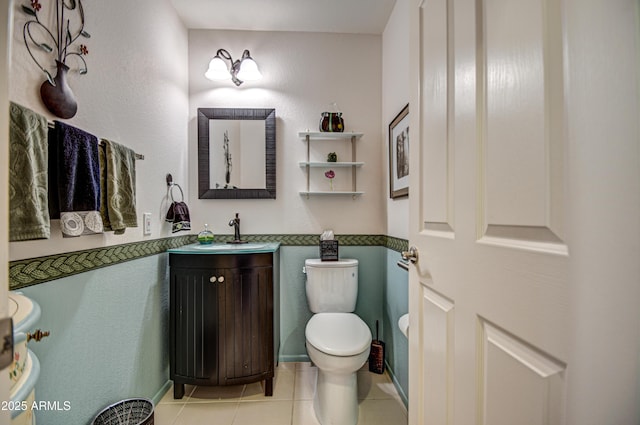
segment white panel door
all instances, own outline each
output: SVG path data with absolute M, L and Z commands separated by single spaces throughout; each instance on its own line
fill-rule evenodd
M 412 96 L 410 104 L 411 131 L 417 142 L 412 147 L 410 197 L 410 243 L 419 250 L 419 259 L 410 270 L 410 353 L 409 424 L 543 425 L 568 423 L 575 415 L 572 409 L 584 409 L 573 392 L 570 362 L 584 355 L 600 360 L 621 347 L 602 347 L 577 314 L 589 315 L 581 306 L 583 290 L 596 283 L 590 278 L 577 282 L 576 265 L 597 268 L 604 246 L 574 256 L 571 241 L 589 230 L 575 224 L 590 213 L 576 209 L 576 196 L 567 195 L 573 189 L 586 193 L 580 176 L 590 170 L 588 162 L 572 162 L 572 119 L 584 105 L 570 105 L 574 86 L 569 54 L 583 35 L 586 41 L 592 37 L 572 22 L 575 11 L 601 3 L 548 0 L 411 0 L 411 66 Z M 626 94 L 618 93 L 618 101 L 633 112 L 620 123 L 628 129 L 620 143 L 630 153 L 617 177 L 626 176 L 628 209 L 614 209 L 597 224 L 606 228 L 624 217 L 630 235 L 618 234 L 621 255 L 607 255 L 612 266 L 619 266 L 621 296 L 639 302 L 640 270 L 630 259 L 640 244 L 640 145 L 633 113 L 638 117 L 638 38 L 631 38 L 615 55 L 631 68 Z M 624 358 L 635 362 L 626 390 L 637 398 L 638 366 L 638 307 L 624 317 L 634 318 Z M 614 0 L 620 24 L 628 24 L 627 33 L 638 35 L 638 1 Z M 607 182 L 591 189 L 596 199 L 605 199 L 612 187 Z M 591 342 L 590 353 L 577 352 L 575 332 L 581 332 L 583 346 Z M 610 155 L 599 169 L 616 171 L 615 155 Z M 615 320 L 605 316 L 590 320 L 611 329 Z M 597 131 L 606 132 L 617 124 L 610 120 L 600 123 Z M 604 86 L 611 83 L 594 77 L 588 82 Z M 580 382 L 587 382 L 591 372 L 583 368 Z M 595 381 L 592 390 L 580 390 L 591 395 L 600 392 Z M 597 59 L 580 57 L 583 66 Z M 616 12 L 609 12 L 610 23 L 616 21 Z M 613 296 L 606 305 L 615 311 Z M 597 244 L 597 236 L 584 238 Z M 602 359 L 602 367 L 613 367 Z M 611 101 L 597 98 L 588 102 Z

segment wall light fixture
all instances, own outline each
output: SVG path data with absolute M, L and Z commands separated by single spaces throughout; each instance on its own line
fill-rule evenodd
M 261 80 L 262 76 L 255 61 L 252 59 L 248 50 L 244 50 L 241 59 L 234 61 L 228 51 L 224 49 L 219 49 L 214 57 L 210 62 L 205 77 L 211 80 L 221 80 L 231 78 L 234 83 L 239 86 L 245 81 Z M 225 61 L 228 61 L 229 67 Z

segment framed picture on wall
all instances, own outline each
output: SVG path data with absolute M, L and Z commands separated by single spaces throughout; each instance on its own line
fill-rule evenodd
M 389 126 L 389 169 L 390 197 L 393 198 L 408 196 L 409 185 L 409 106 L 408 103 L 392 121 Z

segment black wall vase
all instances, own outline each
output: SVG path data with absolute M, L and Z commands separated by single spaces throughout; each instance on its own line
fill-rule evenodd
M 73 93 L 67 82 L 66 78 L 69 68 L 63 63 L 56 60 L 57 73 L 53 79 L 55 86 L 48 80 L 42 83 L 40 90 L 41 97 L 48 110 L 58 117 L 65 119 L 72 118 L 77 113 L 77 102 Z

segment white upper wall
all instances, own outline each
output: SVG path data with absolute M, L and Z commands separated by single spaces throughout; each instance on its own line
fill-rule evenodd
M 397 0 L 382 37 L 382 50 L 383 54 L 382 67 L 382 132 L 384 139 L 382 148 L 384 175 L 384 187 L 383 191 L 386 201 L 387 218 L 386 223 L 388 235 L 408 240 L 409 202 L 407 197 L 391 199 L 389 195 L 389 148 L 388 131 L 390 123 L 409 101 L 409 0 Z
M 381 116 L 381 37 L 376 35 L 332 34 L 326 33 L 189 30 L 189 159 L 190 181 L 189 202 L 193 227 L 197 232 L 206 222 L 215 234 L 231 234 L 228 222 L 236 212 L 240 214 L 242 234 L 259 233 L 291 234 L 300 233 L 321 233 L 323 229 L 332 229 L 339 234 L 385 234 L 383 184 L 386 167 L 382 160 L 380 124 Z M 202 107 L 275 108 L 277 120 L 277 200 L 227 200 L 197 199 L 197 109 Z M 336 102 L 343 113 L 346 131 L 364 132 L 364 136 L 357 143 L 357 159 L 366 163 L 357 173 L 358 189 L 365 191 L 364 195 L 354 200 L 349 196 L 301 197 L 298 192 L 306 189 L 306 174 L 298 162 L 306 160 L 306 143 L 297 138 L 300 131 L 318 131 L 321 113 L 327 111 L 331 102 Z M 249 49 L 264 76 L 258 82 L 245 82 L 239 89 L 230 81 L 210 81 L 203 77 L 209 62 L 219 48 L 227 49 L 236 60 L 240 57 L 244 49 Z M 350 161 L 350 142 L 331 143 L 315 142 L 312 148 L 318 160 L 325 160 L 327 152 L 337 151 L 340 161 Z M 350 170 L 336 167 L 335 189 L 351 185 Z M 313 181 L 320 189 L 329 190 L 329 182 L 323 175 L 324 170 L 316 170 L 318 174 Z
M 228 220 L 237 212 L 241 214 L 243 233 L 319 233 L 328 227 L 340 234 L 388 234 L 384 208 L 388 197 L 386 146 L 385 140 L 388 123 L 406 101 L 401 88 L 389 88 L 389 83 L 407 84 L 404 75 L 381 78 L 399 64 L 401 70 L 408 59 L 382 59 L 383 39 L 380 35 L 194 30 L 187 32 L 168 0 L 130 2 L 115 0 L 108 2 L 92 2 L 85 5 L 86 29 L 93 36 L 87 41 L 89 74 L 82 76 L 72 72 L 68 80 L 80 104 L 77 115 L 66 122 L 102 137 L 109 138 L 128 146 L 146 157 L 137 163 L 137 200 L 139 229 L 129 229 L 122 237 L 111 234 L 62 239 L 57 221 L 52 221 L 52 239 L 10 243 L 10 260 L 14 260 L 170 236 L 170 226 L 163 221 L 168 206 L 165 176 L 169 172 L 182 187 L 191 212 L 194 234 L 207 222 L 216 234 L 229 234 Z M 277 117 L 277 200 L 199 200 L 197 193 L 197 149 L 196 112 L 198 107 L 248 107 L 275 108 Z M 366 193 L 361 197 L 321 197 L 306 199 L 298 194 L 307 187 L 305 173 L 298 163 L 306 158 L 306 146 L 297 136 L 298 131 L 317 130 L 321 112 L 326 111 L 331 102 L 337 102 L 344 115 L 347 131 L 359 131 L 366 135 L 357 142 L 358 160 L 366 163 L 358 172 L 358 188 Z M 44 79 L 23 45 L 22 28 L 27 17 L 20 9 L 20 4 L 14 3 L 14 24 L 9 98 L 54 120 L 40 100 L 39 89 Z M 218 48 L 226 48 L 237 59 L 244 49 L 250 49 L 265 78 L 237 88 L 229 82 L 211 82 L 203 77 L 209 60 Z M 319 160 L 331 151 L 338 151 L 339 160 L 350 160 L 349 143 L 317 143 L 312 150 Z M 389 41 L 390 27 L 400 34 L 403 26 L 396 7 L 385 34 L 385 55 L 402 50 L 404 46 L 393 47 Z M 337 189 L 350 187 L 349 170 L 337 168 L 334 183 Z M 142 236 L 142 215 L 145 211 L 153 214 L 152 235 Z M 325 190 L 329 182 L 317 169 L 314 185 Z M 401 215 L 391 212 L 390 216 L 405 221 Z M 392 94 L 386 94 L 383 108 L 383 87 Z
M 100 235 L 62 239 L 57 220 L 52 222 L 52 238 L 45 240 L 10 243 L 10 259 L 14 260 L 162 237 L 170 235 L 170 226 L 163 221 L 166 213 L 166 174 L 170 173 L 187 189 L 187 169 L 188 82 L 187 67 L 188 37 L 187 32 L 168 0 L 142 0 L 134 2 L 122 0 L 113 0 L 106 2 L 84 2 L 86 21 L 85 29 L 93 36 L 85 42 L 90 54 L 86 57 L 89 73 L 83 76 L 71 71 L 68 80 L 78 102 L 78 114 L 66 122 L 101 137 L 105 137 L 128 146 L 145 156 L 145 160 L 136 162 L 138 228 L 127 229 L 125 235 L 115 236 L 111 233 Z M 45 77 L 29 56 L 23 42 L 22 29 L 28 17 L 21 10 L 22 2 L 14 2 L 14 25 L 9 99 L 47 116 L 51 120 L 56 118 L 46 110 L 40 99 L 39 88 Z M 142 237 L 142 212 L 152 212 L 152 235 Z M 44 2 L 42 10 L 49 7 L 49 2 Z

